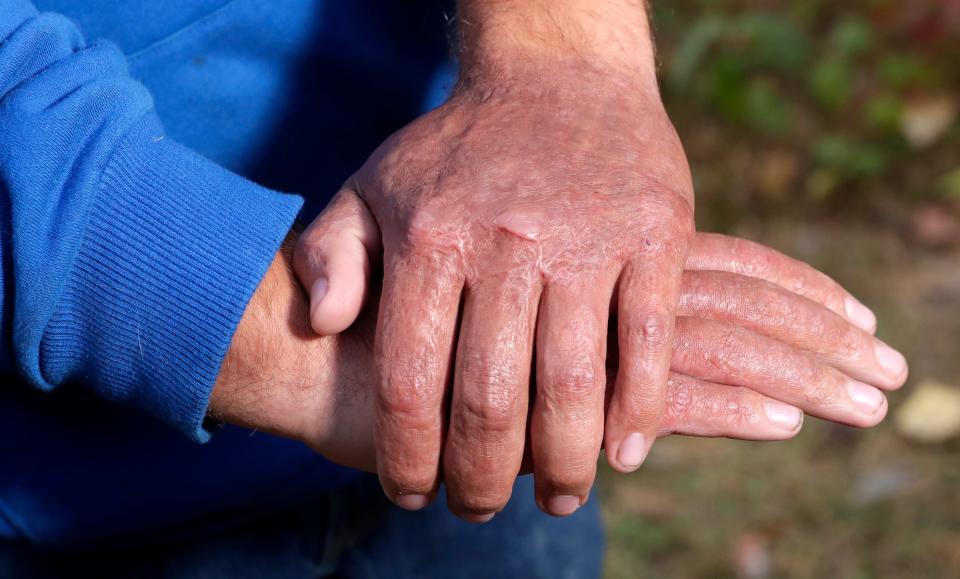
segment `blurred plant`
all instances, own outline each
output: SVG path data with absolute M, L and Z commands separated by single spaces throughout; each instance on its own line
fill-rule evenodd
M 960 136 L 956 120 L 960 89 L 960 69 L 955 61 L 960 51 L 960 0 L 919 0 L 907 3 L 890 0 L 862 0 L 838 4 L 821 0 L 775 3 L 758 0 L 695 0 L 684 2 L 654 2 L 654 19 L 660 48 L 664 96 L 690 154 L 702 207 L 712 211 L 708 217 L 742 215 L 744 210 L 775 212 L 790 210 L 882 209 L 915 204 L 957 190 L 955 172 L 960 170 Z M 796 168 L 772 188 L 769 163 L 762 160 L 775 150 L 779 165 Z

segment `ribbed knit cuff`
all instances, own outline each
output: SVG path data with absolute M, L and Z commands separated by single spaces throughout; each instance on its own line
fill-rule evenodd
M 102 397 L 141 408 L 201 442 L 210 436 L 202 426 L 213 384 L 244 309 L 275 255 L 303 202 L 299 197 L 278 193 L 253 184 L 161 136 L 159 124 L 147 118 L 131 131 L 118 146 L 104 172 L 101 185 L 76 261 L 41 343 L 42 368 L 48 382 L 55 384 L 71 379 L 91 384 Z

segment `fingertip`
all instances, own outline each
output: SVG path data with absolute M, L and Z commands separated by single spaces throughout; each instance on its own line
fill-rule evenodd
M 887 416 L 889 409 L 889 404 L 885 395 L 878 408 L 871 414 L 858 414 L 852 417 L 848 422 L 849 425 L 858 428 L 872 428 L 878 426 Z
M 873 386 L 854 380 L 849 380 L 846 385 L 847 393 L 857 412 L 850 418 L 852 425 L 863 428 L 875 426 L 881 422 L 886 415 L 888 407 L 887 399 L 883 392 Z
M 896 389 L 900 387 L 905 383 L 908 373 L 908 367 L 906 359 L 901 353 L 881 341 L 876 340 L 874 354 L 878 364 L 888 380 L 888 387 L 891 389 Z
M 851 296 L 847 296 L 844 300 L 844 309 L 849 320 L 856 326 L 871 334 L 875 334 L 877 327 L 877 319 L 874 313 L 870 309 L 855 298 Z
M 360 314 L 366 298 L 368 278 L 363 267 L 356 268 L 342 260 L 331 261 L 330 271 L 332 280 L 324 276 L 318 277 L 312 287 L 310 296 L 311 300 L 310 309 L 311 324 L 315 332 L 324 336 L 338 334 L 350 327 Z
M 310 289 L 310 315 L 311 325 L 314 331 L 320 335 L 326 335 L 329 321 L 325 315 L 324 300 L 328 292 L 329 286 L 329 280 L 324 276 L 319 276 L 314 282 Z
M 580 497 L 572 495 L 556 495 L 548 498 L 543 501 L 542 509 L 548 514 L 558 517 L 563 517 L 570 516 L 580 508 L 583 502 Z
M 320 275 L 314 282 L 311 288 L 310 295 L 311 303 L 316 306 L 321 304 L 328 292 L 329 284 L 327 277 Z
M 341 316 L 331 305 L 332 300 L 328 299 L 329 295 L 329 280 L 324 276 L 319 276 L 311 287 L 310 298 L 310 314 L 311 326 L 316 333 L 322 336 L 336 334 L 343 330 Z
M 645 461 L 652 445 L 653 438 L 643 433 L 635 432 L 627 435 L 620 442 L 615 452 L 608 452 L 608 462 L 613 469 L 625 474 L 636 471 Z
M 479 513 L 465 512 L 458 515 L 463 521 L 473 524 L 478 525 L 486 523 L 493 519 L 496 513 Z
M 396 497 L 394 501 L 397 506 L 408 511 L 417 511 L 427 507 L 430 501 L 426 495 L 418 494 L 404 494 Z
M 786 438 L 794 436 L 801 430 L 803 422 L 804 416 L 803 412 L 798 408 L 775 400 L 768 400 L 763 402 L 763 411 L 768 421 L 784 434 Z

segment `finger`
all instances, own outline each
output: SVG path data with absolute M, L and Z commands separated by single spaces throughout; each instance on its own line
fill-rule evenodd
M 459 334 L 454 386 L 444 458 L 444 481 L 451 511 L 472 522 L 485 522 L 506 505 L 519 471 L 525 445 L 534 327 L 540 293 L 539 273 L 530 268 L 502 275 L 490 276 L 466 289 L 463 317 Z
M 887 408 L 886 398 L 877 388 L 848 377 L 839 371 L 817 361 L 815 357 L 786 344 L 743 328 L 705 319 L 681 317 L 677 321 L 677 331 L 671 367 L 673 371 L 717 383 L 748 387 L 763 395 L 797 407 L 812 415 L 857 427 L 868 427 L 879 423 L 885 415 Z
M 906 360 L 900 353 L 829 309 L 818 303 L 760 279 L 731 273 L 714 271 L 686 271 L 684 274 L 678 315 L 682 316 L 711 319 L 742 327 L 793 346 L 816 355 L 820 361 L 834 367 L 852 377 L 887 390 L 899 388 L 905 382 L 908 370 Z
M 679 266 L 682 262 L 682 253 L 678 251 L 673 259 L 649 263 L 631 262 L 620 277 L 617 304 L 619 365 L 606 420 L 604 439 L 610 466 L 621 472 L 630 472 L 637 469 L 645 459 L 662 418 L 680 281 Z
M 607 279 L 584 279 L 548 284 L 544 288 L 537 325 L 537 387 L 535 404 L 531 417 L 531 439 L 537 503 L 547 513 L 558 516 L 570 515 L 586 502 L 595 477 L 596 461 L 602 442 L 606 373 L 605 366 L 606 338 L 609 304 L 615 280 L 611 273 Z M 597 290 L 604 287 L 611 288 L 607 291 Z
M 462 280 L 452 257 L 412 254 L 390 256 L 386 264 L 375 345 L 375 359 L 380 378 L 376 407 L 375 433 L 378 473 L 386 495 L 403 508 L 415 510 L 427 505 L 436 493 L 443 432 L 443 404 L 452 353 Z
M 697 233 L 685 266 L 688 270 L 706 270 L 725 271 L 762 279 L 822 304 L 869 333 L 874 333 L 876 329 L 876 318 L 874 313 L 829 277 L 810 266 L 765 246 L 747 240 L 711 233 Z
M 749 388 L 712 383 L 678 373 L 671 373 L 668 381 L 665 413 L 658 432 L 659 436 L 678 434 L 703 437 L 725 437 L 746 440 L 760 440 L 771 441 L 792 438 L 801 430 L 804 415 L 801 410 L 758 393 Z
M 712 383 L 682 374 L 671 372 L 667 384 L 664 416 L 657 432 L 658 438 L 676 434 L 703 437 L 721 437 L 757 441 L 777 441 L 792 438 L 800 431 L 803 423 L 803 413 L 800 409 L 760 394 L 749 388 Z M 521 475 L 532 471 L 532 461 L 525 460 L 521 467 Z
M 354 322 L 362 309 L 368 294 L 371 256 L 380 257 L 380 234 L 376 222 L 361 198 L 349 188 L 343 188 L 301 236 L 294 253 L 294 268 L 302 285 L 309 291 L 311 325 L 318 334 L 329 335 L 340 333 Z

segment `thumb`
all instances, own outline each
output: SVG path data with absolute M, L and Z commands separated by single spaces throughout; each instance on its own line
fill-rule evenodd
M 363 307 L 369 291 L 371 255 L 379 256 L 381 244 L 379 228 L 368 208 L 355 191 L 344 187 L 325 209 L 311 224 L 299 239 L 294 254 L 294 270 L 310 296 L 310 314 L 312 327 L 318 334 L 329 335 L 342 332 L 355 321 Z

